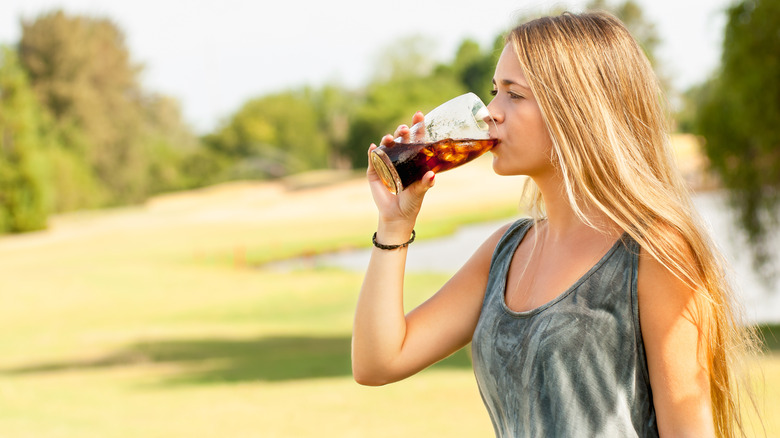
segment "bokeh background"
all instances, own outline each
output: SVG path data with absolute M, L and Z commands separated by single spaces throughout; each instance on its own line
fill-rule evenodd
M 675 153 L 706 225 L 733 268 L 733 281 L 746 308 L 747 321 L 758 326 L 765 339 L 764 353 L 751 364 L 764 425 L 749 413 L 756 436 L 780 436 L 780 382 L 777 206 L 780 168 L 780 2 L 773 0 L 493 1 L 312 2 L 9 0 L 0 3 L 0 322 L 0 437 L 300 437 L 493 436 L 474 381 L 467 349 L 404 382 L 380 388 L 362 388 L 351 380 L 349 357 L 351 321 L 376 217 L 363 177 L 368 146 L 418 110 L 426 111 L 457 94 L 472 90 L 486 100 L 503 33 L 519 22 L 545 13 L 596 8 L 612 11 L 626 23 L 653 63 L 669 103 Z M 490 230 L 525 213 L 518 206 L 522 179 L 494 176 L 488 156 L 441 176 L 428 197 L 417 228 L 419 240 L 410 250 L 406 305 L 411 308 L 438 289 Z

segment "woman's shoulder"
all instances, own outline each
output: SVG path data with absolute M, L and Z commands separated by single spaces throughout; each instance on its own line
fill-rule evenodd
M 667 244 L 674 249 L 674 261 L 663 262 L 647 248 L 640 246 L 637 279 L 637 290 L 642 317 L 663 319 L 674 313 L 684 313 L 688 317 L 693 319 L 694 300 L 696 292 L 689 279 L 682 278 L 683 266 L 691 266 L 696 264 L 696 258 L 690 246 L 684 238 L 678 233 L 671 231 L 667 234 Z M 670 263 L 676 264 L 678 268 L 671 267 Z
M 658 250 L 654 251 L 644 245 L 639 245 L 639 273 L 638 280 L 640 288 L 644 285 L 651 288 L 660 283 L 666 284 L 677 289 L 685 288 L 690 289 L 690 282 L 681 278 L 681 274 L 685 271 L 683 267 L 696 265 L 697 260 L 691 246 L 681 233 L 668 226 L 660 225 L 656 227 L 663 230 L 663 245 L 666 249 L 667 258 L 663 256 L 664 262 L 658 254 Z M 677 265 L 675 269 L 671 264 Z
M 499 227 L 487 240 L 494 242 L 494 247 L 498 245 L 502 241 L 514 238 L 522 237 L 525 233 L 533 224 L 534 220 L 532 218 L 524 217 L 507 223 Z
M 477 256 L 482 258 L 488 262 L 494 257 L 496 251 L 502 243 L 508 242 L 515 238 L 521 237 L 525 230 L 533 223 L 533 219 L 529 218 L 521 218 L 514 221 L 506 223 L 497 228 L 481 245 L 477 251 Z
M 523 233 L 534 224 L 534 219 L 529 217 L 523 217 L 517 219 L 512 222 L 507 223 L 502 226 L 497 230 L 495 234 L 500 234 L 499 238 L 500 237 L 505 237 L 514 232 L 518 232 Z

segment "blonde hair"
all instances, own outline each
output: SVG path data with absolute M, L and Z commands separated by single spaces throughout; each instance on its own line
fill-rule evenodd
M 600 12 L 539 18 L 514 28 L 506 39 L 516 52 L 526 78 L 539 105 L 553 144 L 551 159 L 563 176 L 569 201 L 582 220 L 595 228 L 581 208 L 586 204 L 598 208 L 633 238 L 651 255 L 695 291 L 696 314 L 694 318 L 700 333 L 699 343 L 707 362 L 714 423 L 719 436 L 730 437 L 745 432 L 741 414 L 736 364 L 755 348 L 753 330 L 741 320 L 737 304 L 724 272 L 724 263 L 701 225 L 692 204 L 688 190 L 676 166 L 670 147 L 668 119 L 658 81 L 644 53 L 621 22 L 609 14 Z M 531 184 L 532 202 L 539 216 L 545 209 L 539 191 Z

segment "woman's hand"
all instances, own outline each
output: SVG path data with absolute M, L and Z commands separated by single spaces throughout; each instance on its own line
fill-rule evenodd
M 401 235 L 410 233 L 421 207 L 425 193 L 434 185 L 434 172 L 428 171 L 421 180 L 414 183 L 404 190 L 396 195 L 388 191 L 375 171 L 369 158 L 367 176 L 374 201 L 379 211 L 380 229 L 377 234 L 379 238 L 383 227 Z M 400 125 L 394 135 L 387 135 L 382 138 L 380 144 L 386 147 L 394 147 L 394 138 L 401 136 L 405 141 L 409 141 L 410 128 L 404 125 Z M 413 116 L 412 125 L 423 121 L 424 117 L 420 111 Z M 369 154 L 379 146 L 371 143 Z

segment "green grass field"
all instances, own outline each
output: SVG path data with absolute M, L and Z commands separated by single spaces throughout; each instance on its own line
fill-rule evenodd
M 422 436 L 490 437 L 493 431 L 477 390 L 465 350 L 406 381 L 380 388 L 360 387 L 351 379 L 349 353 L 352 315 L 362 274 L 317 268 L 287 273 L 259 269 L 260 262 L 366 243 L 375 223 L 369 212 L 319 217 L 304 214 L 295 218 L 258 215 L 251 220 L 194 221 L 172 212 L 139 208 L 60 217 L 53 233 L 0 239 L 0 438 L 118 437 L 377 437 Z M 514 213 L 514 205 L 486 202 L 475 209 L 471 203 L 427 214 L 420 225 L 421 237 L 445 233 L 459 223 L 507 217 Z M 780 436 L 780 357 L 776 351 L 763 357 L 767 436 Z M 421 274 L 408 276 L 407 306 L 414 306 L 447 280 L 443 275 Z

